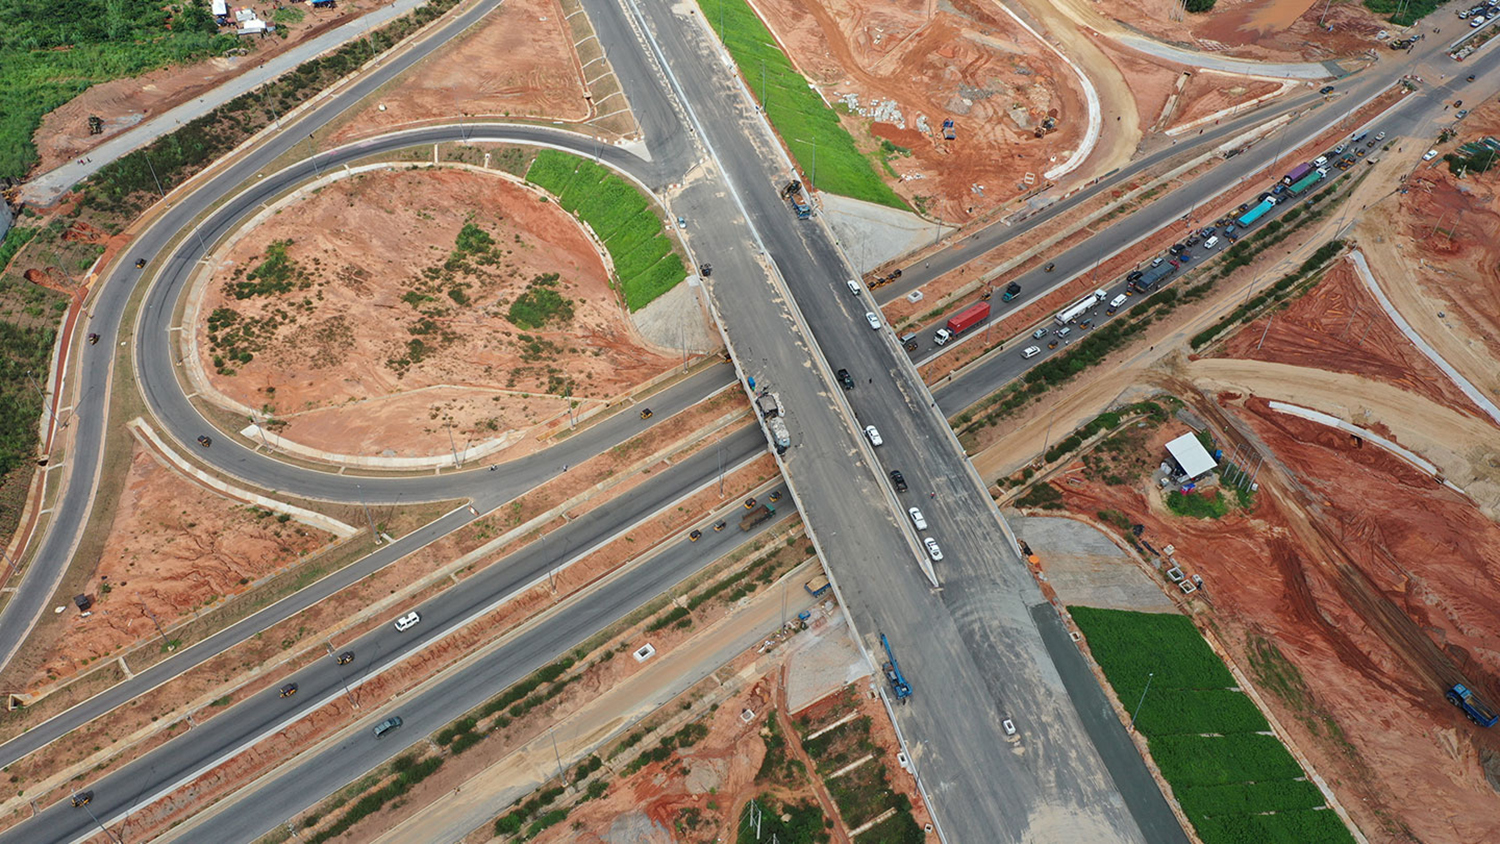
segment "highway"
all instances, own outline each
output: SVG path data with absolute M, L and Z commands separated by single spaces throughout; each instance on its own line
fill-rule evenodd
M 264 691 L 222 711 L 155 750 L 96 781 L 79 784 L 96 793 L 90 809 L 110 825 L 251 744 L 278 731 L 350 688 L 359 702 L 358 685 L 377 672 L 420 651 L 518 591 L 539 582 L 602 543 L 671 506 L 674 501 L 716 482 L 719 466 L 717 449 L 707 448 L 660 473 L 628 495 L 609 502 L 473 574 L 458 588 L 448 589 L 417 606 L 391 612 L 393 619 L 407 609 L 417 609 L 423 620 L 404 634 L 387 623 L 352 641 L 335 643 L 335 651 L 353 650 L 355 661 L 342 667 L 331 658 L 279 678 Z M 447 672 L 438 684 L 418 697 L 383 706 L 407 720 L 397 741 L 377 742 L 363 730 L 341 743 L 349 758 L 330 769 L 314 768 L 320 775 L 253 813 L 236 813 L 247 828 L 266 821 L 243 840 L 251 840 L 277 822 L 307 806 L 513 683 L 738 545 L 747 535 L 732 527 L 720 533 L 705 529 L 714 519 L 705 519 L 703 539 L 689 544 L 684 536 L 671 541 L 638 568 L 609 588 L 596 588 L 566 603 L 566 608 L 473 667 Z M 88 834 L 92 820 L 63 800 L 0 835 L 0 842 L 71 842 Z M 724 439 L 724 466 L 734 466 L 767 448 L 759 429 L 749 427 Z M 217 636 L 181 654 L 199 663 L 223 650 Z M 258 632 L 270 623 L 254 616 L 219 635 L 232 644 L 245 624 Z M 293 698 L 280 699 L 277 689 L 288 680 L 300 686 Z M 132 679 L 99 696 L 128 694 Z M 794 510 L 784 497 L 777 522 Z M 289 599 L 309 602 L 316 586 Z M 731 501 L 723 518 L 733 519 L 739 508 Z M 347 780 L 333 772 L 356 764 Z M 216 829 L 216 842 L 236 841 Z M 369 745 L 353 753 L 344 745 Z M 343 578 L 352 583 L 362 572 Z
M 916 692 L 896 714 L 946 840 L 957 842 L 1057 840 L 1185 841 L 1161 793 L 1121 793 L 1114 780 L 1150 778 L 1114 717 L 1080 719 L 1031 617 L 1031 607 L 1047 603 L 1003 533 L 991 502 L 890 332 L 866 326 L 867 296 L 853 297 L 843 282 L 852 275 L 821 224 L 796 220 L 776 194 L 786 177 L 775 142 L 697 22 L 659 2 L 626 0 L 654 37 L 651 48 L 668 72 L 719 172 L 686 184 L 676 206 L 704 224 L 689 228 L 688 240 L 698 259 L 715 263 L 710 289 L 741 369 L 780 394 L 794 444 L 785 458 L 785 475 L 864 646 L 871 648 L 878 632 L 887 633 Z M 945 588 L 935 594 L 918 568 L 918 551 L 903 508 L 919 504 L 947 556 L 936 568 Z M 902 469 L 912 489 L 898 500 L 884 478 L 889 468 Z M 766 283 L 755 246 L 763 245 L 785 284 Z M 1010 752 L 999 722 L 1013 717 L 1021 731 L 1020 752 Z M 833 384 L 832 368 L 850 367 L 858 385 L 847 394 Z M 855 431 L 867 423 L 877 425 L 885 444 L 872 450 Z M 739 214 L 719 212 L 726 194 L 736 203 Z
M 133 267 L 137 259 L 148 260 L 147 274 L 161 273 L 165 280 L 158 287 L 180 284 L 188 265 L 239 216 L 257 207 L 243 202 L 250 195 L 266 198 L 264 182 L 275 181 L 283 187 L 335 163 L 328 152 L 277 173 L 266 172 L 270 164 L 299 146 L 309 147 L 308 136 L 481 18 L 501 0 L 483 0 L 395 58 L 387 60 L 296 119 L 286 121 L 283 130 L 235 158 L 187 193 L 173 196 L 173 204 L 120 256 L 113 271 L 99 282 L 92 301 L 92 319 L 77 333 L 99 333 L 100 344 L 86 347 L 69 377 L 77 397 L 73 403 L 72 436 L 67 446 L 66 481 L 32 559 L 9 602 L 0 611 L 0 670 L 8 663 L 54 594 L 91 514 L 103 460 L 109 393 L 116 358 L 106 353 L 123 342 L 135 345 L 136 375 L 146 398 L 168 403 L 153 409 L 158 423 L 180 443 L 191 443 L 211 426 L 184 400 L 171 365 L 168 300 L 148 295 L 137 326 L 123 327 L 121 321 L 142 274 Z M 188 447 L 200 458 L 227 473 L 272 490 L 332 500 L 401 503 L 461 497 L 495 482 L 472 474 L 441 477 L 360 479 L 304 470 L 240 447 L 225 435 L 209 450 Z M 685 168 L 688 148 L 672 106 L 653 83 L 616 4 L 589 0 L 590 16 L 602 31 L 597 34 L 622 84 L 630 91 L 633 112 L 648 140 L 649 161 L 610 146 L 600 151 L 605 160 L 637 176 L 654 190 Z M 573 133 L 538 127 L 495 127 L 493 137 L 527 137 L 587 155 L 596 151 L 592 139 Z M 514 481 L 536 483 L 548 475 L 539 464 L 581 463 L 561 451 L 540 457 Z M 480 138 L 478 126 L 439 128 L 431 138 Z M 181 246 L 165 260 L 160 254 L 180 231 L 186 233 Z M 227 197 L 232 198 L 198 228 L 193 222 Z M 243 184 L 259 176 L 259 183 L 233 198 Z M 350 147 L 368 153 L 373 145 L 363 141 Z
M 779 154 L 695 23 L 652 0 L 625 5 L 651 28 L 666 67 L 709 67 L 713 73 L 679 74 L 675 83 L 698 117 L 684 133 L 614 2 L 585 3 L 647 134 L 650 162 L 606 146 L 605 160 L 659 188 L 698 157 L 688 136 L 702 132 L 724 171 L 684 189 L 680 206 L 705 226 L 688 234 L 693 251 L 717 266 L 710 290 L 728 327 L 739 367 L 776 386 L 789 408 L 796 446 L 786 460 L 791 479 L 866 645 L 874 630 L 890 632 L 919 697 L 897 717 L 951 840 L 986 840 L 1007 816 L 1006 838 L 1059 832 L 1029 824 L 1045 818 L 1085 837 L 1100 832 L 1120 840 L 1175 840 L 1181 835 L 1158 793 L 1128 795 L 1122 808 L 1111 782 L 1144 775 L 1144 766 L 1112 717 L 1073 708 L 1067 694 L 1078 678 L 1050 660 L 1033 614 L 1048 608 L 996 525 L 993 511 L 939 415 L 922 409 L 928 395 L 885 331 L 872 332 L 863 324 L 862 307 L 839 288 L 849 271 L 818 224 L 794 221 L 773 191 L 786 172 L 773 163 Z M 411 478 L 349 478 L 302 470 L 226 443 L 195 454 L 249 481 L 296 494 L 349 501 L 356 481 L 374 502 L 471 496 L 499 503 L 574 457 L 575 438 L 547 460 L 513 470 L 511 489 L 485 494 L 498 472 Z M 207 426 L 181 394 L 167 349 L 173 283 L 180 285 L 198 242 L 194 235 L 166 260 L 133 338 L 117 325 L 135 280 L 125 268 L 103 283 L 89 330 L 103 334 L 101 349 L 127 339 L 136 341 L 139 379 L 163 426 L 180 441 L 189 441 Z M 101 453 L 108 363 L 84 356 L 69 484 L 38 558 L 53 563 L 53 583 L 85 516 Z M 351 86 L 351 93 L 320 107 L 259 152 L 253 152 L 180 202 L 126 254 L 122 269 L 160 249 L 178 229 L 340 110 L 399 71 L 396 63 Z M 916 498 L 925 489 L 942 497 L 922 505 L 949 557 L 938 568 L 945 590 L 929 593 L 914 564 L 915 546 L 883 476 L 886 468 L 903 468 Z M 590 155 L 592 140 L 550 130 L 469 125 L 462 130 L 473 139 L 539 139 Z M 35 588 L 50 566 L 37 564 L 0 625 L 0 650 L 9 655 L 25 628 L 10 622 L 23 596 L 36 596 L 32 619 L 52 590 Z M 255 203 L 276 191 L 257 186 L 213 212 L 202 232 L 210 241 Z M 1002 712 L 1022 725 L 1024 752 L 1011 759 L 992 753 Z M 284 184 L 372 148 L 364 145 L 289 167 Z M 848 422 L 876 423 L 886 437 L 876 462 Z M 870 379 L 847 397 L 831 385 L 829 363 Z M 412 550 L 468 520 L 451 514 L 412 539 Z M 764 244 L 787 287 L 767 287 L 756 242 Z M 727 185 L 741 213 L 725 213 Z M 1157 201 L 1143 217 L 1170 218 Z M 429 130 L 452 139 L 458 128 Z M 1027 826 L 1010 816 L 1020 806 Z

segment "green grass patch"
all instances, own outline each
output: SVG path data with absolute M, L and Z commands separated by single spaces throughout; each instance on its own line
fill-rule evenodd
M 615 269 L 629 310 L 637 311 L 684 279 L 688 272 L 663 229 L 663 224 L 649 200 L 632 184 L 592 161 L 553 150 L 541 150 L 526 173 L 526 179 L 555 195 L 563 208 L 587 223 L 604 243 Z
M 1439 0 L 1364 0 L 1364 5 L 1376 14 L 1399 26 L 1407 26 L 1426 16 L 1435 10 L 1440 4 Z
M 565 323 L 570 322 L 574 314 L 573 302 L 558 291 L 558 273 L 549 273 L 536 276 L 508 307 L 507 318 L 512 324 L 524 329 L 540 329 L 552 322 Z
M 47 324 L 21 325 L 3 319 L 0 323 L 0 535 L 8 535 L 19 522 L 38 444 L 38 423 L 43 415 L 43 402 L 33 378 L 40 384 L 45 383 L 53 344 L 56 338 L 56 330 Z
M 1175 490 L 1166 495 L 1167 508 L 1177 515 L 1202 519 L 1218 519 L 1228 512 L 1228 504 L 1221 492 L 1215 489 L 1210 491 L 1187 494 Z
M 752 8 L 742 0 L 725 0 L 704 13 L 737 63 L 753 96 L 762 104 L 771 123 L 805 173 L 822 190 L 909 211 L 909 205 L 877 175 L 872 159 L 858 150 L 853 138 L 840 124 L 837 113 L 827 106 L 805 77 L 798 73 Z M 816 149 L 816 168 L 811 167 Z
M 342 835 L 361 819 L 380 810 L 389 802 L 402 796 L 414 786 L 435 772 L 444 763 L 441 757 L 433 757 L 419 761 L 415 752 L 396 759 L 391 765 L 396 777 L 380 788 L 361 797 L 334 823 L 303 839 L 311 844 L 321 844 Z
M 1150 753 L 1205 844 L 1239 844 L 1251 842 L 1353 842 L 1335 813 L 1326 809 L 1322 793 L 1307 781 L 1298 763 L 1270 731 L 1267 721 L 1249 698 L 1235 688 L 1236 680 L 1186 617 L 1174 614 L 1152 614 L 1069 606 L 1069 610 L 1121 703 L 1136 714 L 1136 728 L 1148 738 Z

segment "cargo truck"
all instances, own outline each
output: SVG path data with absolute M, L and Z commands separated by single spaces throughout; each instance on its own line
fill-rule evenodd
M 1130 281 L 1131 288 L 1140 293 L 1145 293 L 1155 289 L 1163 281 L 1175 273 L 1181 265 L 1174 259 L 1157 266 L 1151 267 Z
M 989 302 L 981 301 L 972 304 L 948 319 L 945 327 L 938 330 L 934 336 L 934 342 L 940 346 L 990 317 L 991 310 Z
M 1240 217 L 1235 220 L 1236 225 L 1242 228 L 1247 228 L 1256 221 L 1266 214 L 1269 210 L 1275 206 L 1276 202 L 1275 197 L 1267 197 L 1255 206 L 1247 211 Z
M 1291 170 L 1282 178 L 1282 183 L 1289 186 L 1300 180 L 1315 169 L 1313 163 L 1304 162 Z
M 795 179 L 788 182 L 781 191 L 781 196 L 789 202 L 799 219 L 808 219 L 811 215 L 811 208 L 802 197 L 802 185 L 800 181 Z
M 805 583 L 804 587 L 807 592 L 814 597 L 819 597 L 827 593 L 831 590 L 831 585 L 829 579 L 825 576 L 821 574 Z
M 1020 283 L 1012 282 L 1007 287 L 1002 296 L 1002 300 L 1006 302 L 1012 301 L 1022 290 Z
M 1089 311 L 1105 300 L 1107 294 L 1106 290 L 1101 289 L 1093 293 L 1087 295 L 1060 312 L 1055 317 L 1055 321 L 1060 325 L 1066 325 Z
M 1449 702 L 1460 708 L 1469 719 L 1478 725 L 1486 728 L 1495 726 L 1500 720 L 1500 716 L 1488 705 L 1475 696 L 1472 691 L 1462 684 L 1456 684 L 1447 691 L 1445 696 Z
M 1327 173 L 1325 168 L 1319 168 L 1306 175 L 1302 179 L 1288 187 L 1287 190 L 1291 195 L 1295 196 L 1299 195 L 1317 184 L 1326 177 Z
M 774 506 L 767 504 L 761 504 L 745 513 L 740 522 L 740 529 L 747 532 L 756 526 L 770 519 L 775 513 Z
M 756 404 L 762 416 L 767 419 L 775 418 L 780 415 L 780 407 L 777 395 L 765 389 L 756 399 Z

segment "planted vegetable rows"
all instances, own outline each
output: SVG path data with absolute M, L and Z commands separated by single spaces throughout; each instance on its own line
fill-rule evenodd
M 1296 844 L 1300 842 L 1353 842 L 1353 838 L 1269 726 L 1253 702 L 1237 688 L 1235 679 L 1185 616 L 1070 607 L 1069 612 L 1086 636 L 1090 650 L 1123 705 L 1136 714 L 1135 727 L 1147 737 L 1151 755 L 1204 844 Z
M 647 200 L 633 185 L 594 162 L 553 150 L 541 150 L 527 172 L 526 179 L 557 196 L 562 207 L 588 224 L 603 242 L 610 255 L 624 292 L 627 307 L 634 313 L 679 283 L 687 274 L 680 257 L 673 251 L 671 241 L 663 232 L 663 224 Z

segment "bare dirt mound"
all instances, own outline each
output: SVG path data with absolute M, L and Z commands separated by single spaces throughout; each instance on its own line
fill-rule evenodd
M 1096 13 L 1164 41 L 1207 52 L 1222 52 L 1231 56 L 1274 61 L 1318 61 L 1361 54 L 1375 45 L 1374 36 L 1382 29 L 1395 30 L 1359 3 L 1324 4 L 1311 0 L 1272 0 L 1268 3 L 1249 0 L 1219 0 L 1209 13 L 1186 15 L 1183 20 L 1172 20 L 1174 0 L 1102 0 Z
M 477 24 L 400 76 L 396 82 L 369 100 L 368 105 L 334 134 L 334 142 L 377 134 L 395 126 L 437 119 L 452 120 L 474 117 L 548 118 L 579 121 L 590 114 L 583 79 L 567 22 L 557 0 L 507 0 Z
M 1230 338 L 1222 348 L 1219 356 L 1275 362 L 1355 374 L 1390 384 L 1472 416 L 1488 419 L 1457 386 L 1408 340 L 1361 283 L 1349 261 L 1340 260 L 1310 292 L 1292 301 L 1289 307 L 1249 325 Z
M 264 510 L 232 502 L 193 483 L 164 466 L 148 451 L 137 445 L 107 539 L 85 591 L 96 601 L 88 618 L 71 608 L 61 617 L 48 616 L 53 624 L 38 629 L 41 635 L 54 637 L 52 648 L 34 673 L 33 686 L 76 673 L 94 661 L 160 635 L 156 624 L 165 629 L 200 610 L 248 589 L 256 580 L 294 563 L 331 540 L 331 535 Z
M 676 359 L 648 347 L 633 330 L 592 241 L 570 216 L 537 194 L 498 176 L 463 169 L 367 172 L 335 183 L 286 207 L 233 245 L 208 285 L 196 332 L 197 350 L 213 387 L 242 407 L 273 412 L 282 435 L 300 444 L 343 454 L 425 456 L 504 437 L 519 438 L 532 424 L 567 412 L 569 397 L 586 409 L 670 368 Z
M 925 0 L 874 4 L 837 0 L 796 3 L 786 0 L 768 0 L 755 4 L 792 59 L 829 102 L 843 102 L 873 122 L 871 147 L 883 143 L 888 163 L 897 175 L 896 191 L 916 206 L 949 221 L 964 221 L 1041 184 L 1041 174 L 1058 164 L 1060 154 L 1077 149 L 1087 125 L 1087 112 L 1074 73 L 1006 15 L 977 12 L 971 17 L 942 6 L 933 14 Z M 1056 130 L 1039 140 L 1033 130 L 1050 116 L 1058 122 Z M 944 140 L 941 126 L 947 117 L 956 121 L 956 140 Z M 844 118 L 857 140 L 865 136 L 863 120 Z

